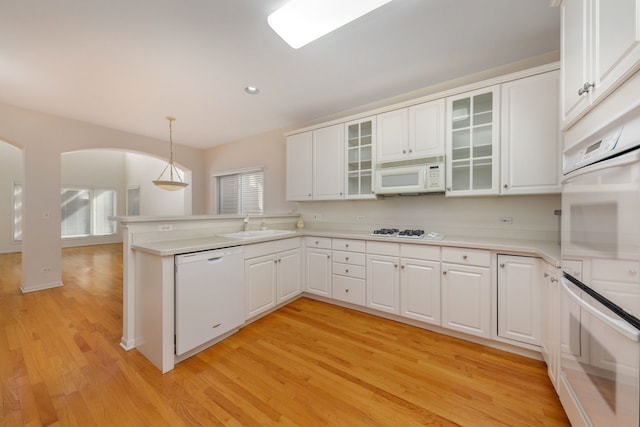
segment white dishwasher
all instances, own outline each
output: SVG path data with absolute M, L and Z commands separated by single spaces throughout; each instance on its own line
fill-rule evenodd
M 226 333 L 238 328 L 244 323 L 244 263 L 243 246 L 178 255 L 175 256 L 175 331 L 176 335 L 175 354 L 181 355 Z

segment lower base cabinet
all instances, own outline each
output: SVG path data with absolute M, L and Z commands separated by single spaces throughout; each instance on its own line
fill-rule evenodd
M 401 265 L 400 274 L 401 316 L 432 324 L 441 325 L 441 314 L 440 303 L 441 299 L 440 278 L 440 261 L 432 261 L 419 259 L 403 258 L 400 261 Z
M 498 268 L 497 272 L 498 284 L 498 336 L 520 343 L 536 346 L 540 346 L 540 331 L 541 327 L 540 314 L 540 273 L 539 258 L 523 256 L 498 255 Z
M 558 269 L 545 262 L 542 269 L 543 273 L 540 282 L 540 309 L 541 323 L 540 340 L 541 352 L 548 368 L 548 375 L 557 391 L 558 385 L 558 377 L 560 357 L 560 332 L 558 327 L 560 316 L 560 304 L 559 273 Z
M 332 277 L 331 238 L 307 237 L 305 241 L 305 290 L 310 293 L 328 297 L 332 297 L 332 287 L 331 283 Z
M 491 311 L 493 306 L 491 302 L 491 287 L 490 252 L 481 250 L 456 248 L 442 248 L 442 326 L 465 333 L 491 339 Z
M 278 248 L 297 245 L 297 249 L 289 249 L 265 255 L 245 259 L 245 284 L 246 288 L 245 301 L 245 320 L 269 310 L 302 292 L 302 260 L 299 242 L 290 242 L 284 240 L 276 242 L 252 245 L 245 250 L 245 257 L 248 252 L 263 253 Z

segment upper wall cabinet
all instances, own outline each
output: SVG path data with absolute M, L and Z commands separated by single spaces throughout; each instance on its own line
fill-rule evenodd
M 445 147 L 445 121 L 444 117 L 445 109 L 445 100 L 441 99 L 430 102 L 420 104 L 407 108 L 391 111 L 377 116 L 378 135 L 377 144 L 377 163 L 443 155 Z
M 588 111 L 589 107 L 596 104 L 613 91 L 616 87 L 640 68 L 640 0 L 623 0 L 613 1 L 591 0 L 563 0 L 561 7 L 562 34 L 561 39 L 561 59 L 562 81 L 561 102 L 563 118 L 563 127 L 567 128 Z
M 498 162 L 499 157 L 500 105 L 500 86 L 493 86 L 447 98 L 448 121 L 446 143 L 446 150 L 447 196 L 462 195 L 493 195 L 498 194 L 499 167 Z
M 375 198 L 373 187 L 373 177 L 375 166 L 373 162 L 375 150 L 376 121 L 375 117 L 370 117 L 349 122 L 345 124 L 346 142 L 347 169 L 346 176 L 346 198 L 351 199 L 358 199 Z
M 313 200 L 334 200 L 344 198 L 344 124 L 338 124 L 313 131 Z
M 293 135 L 287 137 L 286 168 L 286 192 L 288 201 L 327 200 L 344 199 L 344 124 L 339 124 Z
M 561 191 L 560 181 L 559 124 L 558 103 L 559 85 L 559 71 L 554 71 L 513 81 L 502 85 L 501 90 L 501 126 L 501 184 L 500 193 L 505 195 L 557 193 Z
M 286 144 L 286 197 L 288 201 L 293 201 L 312 200 L 313 162 L 313 136 L 311 131 L 293 135 L 287 137 Z

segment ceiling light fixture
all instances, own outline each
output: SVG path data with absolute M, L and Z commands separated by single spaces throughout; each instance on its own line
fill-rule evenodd
M 170 156 L 169 161 L 161 173 L 157 180 L 152 181 L 155 185 L 164 190 L 171 191 L 175 191 L 183 189 L 189 185 L 183 181 L 178 171 L 173 162 L 173 152 L 172 129 L 172 122 L 176 120 L 174 117 L 167 116 L 166 118 L 169 122 L 170 142 Z M 169 171 L 169 180 L 163 179 L 163 176 L 168 169 Z M 174 180 L 174 172 L 177 179 Z
M 291 0 L 267 17 L 268 23 L 274 31 L 294 49 L 299 48 L 374 10 L 392 0 Z
M 244 88 L 244 90 L 247 94 L 254 95 L 258 94 L 260 92 L 258 88 L 254 86 L 249 85 Z

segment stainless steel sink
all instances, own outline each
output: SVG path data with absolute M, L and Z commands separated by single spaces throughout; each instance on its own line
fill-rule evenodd
M 287 230 L 270 229 L 266 230 L 256 230 L 233 232 L 234 233 L 219 234 L 219 236 L 230 238 L 239 239 L 249 239 L 279 236 L 287 235 L 291 234 L 295 234 L 296 232 L 292 230 Z

